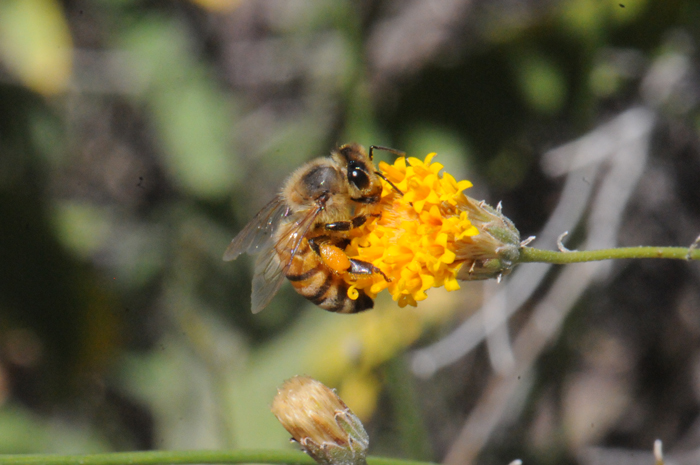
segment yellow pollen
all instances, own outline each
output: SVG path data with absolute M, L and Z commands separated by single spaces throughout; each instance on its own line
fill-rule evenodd
M 356 287 L 355 285 L 350 285 L 347 292 L 348 297 L 352 300 L 356 300 L 359 296 L 359 292 Z
M 473 185 L 468 181 L 457 181 L 449 174 L 439 174 L 444 165 L 431 162 L 435 155 L 431 153 L 422 161 L 416 158 L 398 158 L 392 166 L 383 162 L 378 166 L 383 175 L 405 195 L 400 194 L 387 182 L 382 179 L 383 189 L 382 196 L 378 207 L 380 215 L 352 231 L 350 245 L 345 249 L 349 258 L 370 262 L 391 279 L 388 283 L 381 274 L 376 273 L 369 276 L 343 275 L 349 285 L 348 296 L 356 300 L 359 290 L 363 290 L 372 298 L 386 288 L 400 307 L 412 305 L 427 298 L 426 290 L 435 287 L 444 287 L 450 291 L 459 289 L 458 273 L 466 259 L 458 255 L 464 244 L 480 232 L 471 222 L 467 212 L 459 207 L 469 202 L 463 191 Z

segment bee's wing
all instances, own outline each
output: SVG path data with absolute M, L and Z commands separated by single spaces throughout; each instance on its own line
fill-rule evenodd
M 252 287 L 252 312 L 257 313 L 267 306 L 279 289 L 284 279 L 285 272 L 291 264 L 300 244 L 319 213 L 321 212 L 321 208 L 315 208 L 304 214 L 285 227 L 277 242 L 271 239 L 261 246 L 260 254 L 256 260 L 254 277 Z M 276 251 L 277 249 L 290 250 L 290 259 L 283 264 Z
M 255 254 L 260 252 L 265 244 L 270 241 L 281 220 L 289 214 L 289 209 L 281 197 L 277 196 L 263 208 L 259 212 L 232 241 L 224 253 L 223 260 L 228 261 L 234 260 L 242 253 L 247 252 L 250 254 Z

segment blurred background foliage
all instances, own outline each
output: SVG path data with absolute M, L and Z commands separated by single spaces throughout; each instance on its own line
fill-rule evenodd
M 562 179 L 546 175 L 541 154 L 585 134 L 629 108 L 642 106 L 656 117 L 648 165 L 624 215 L 619 244 L 689 245 L 700 232 L 700 4 L 693 0 L 191 0 L 0 0 L 0 452 L 84 452 L 162 448 L 292 447 L 268 409 L 277 385 L 294 374 L 308 374 L 330 385 L 368 423 L 372 453 L 440 461 L 461 441 L 459 431 L 497 375 L 484 344 L 429 377 L 413 373 L 408 352 L 439 340 L 477 310 L 492 289 L 473 282 L 452 293 L 435 291 L 416 308 L 399 309 L 384 295 L 366 315 L 339 316 L 316 309 L 286 285 L 265 312 L 253 316 L 249 310 L 251 260 L 224 263 L 220 258 L 230 239 L 272 197 L 293 168 L 345 141 L 392 146 L 421 158 L 433 150 L 452 175 L 475 183 L 470 195 L 503 205 L 525 237 L 538 232 L 550 217 L 562 191 Z M 615 452 L 644 464 L 654 438 L 695 464 L 700 450 L 700 271 L 695 263 L 616 263 L 605 281 L 592 284 L 553 336 L 493 429 L 474 452 L 483 464 L 502 464 L 519 457 L 532 464 L 614 463 Z M 509 324 L 515 335 L 543 291 L 536 292 Z

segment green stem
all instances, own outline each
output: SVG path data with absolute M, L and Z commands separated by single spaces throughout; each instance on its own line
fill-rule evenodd
M 315 464 L 312 458 L 300 452 L 294 451 L 262 450 L 247 450 L 213 451 L 200 450 L 196 451 L 162 451 L 130 452 L 77 455 L 37 454 L 0 455 L 0 465 L 18 464 L 29 465 L 35 464 L 48 465 L 146 465 L 169 464 L 226 464 L 249 463 L 285 464 L 311 465 Z M 411 461 L 396 459 L 373 457 L 368 457 L 368 465 L 435 465 L 428 462 Z
M 527 247 L 520 248 L 519 263 L 534 262 L 543 262 L 555 264 L 565 264 L 614 259 L 632 259 L 647 258 L 693 260 L 700 260 L 700 248 L 691 249 L 680 247 L 630 247 L 606 249 L 587 251 L 573 251 L 561 252 L 544 250 Z M 690 257 L 687 256 L 690 250 Z

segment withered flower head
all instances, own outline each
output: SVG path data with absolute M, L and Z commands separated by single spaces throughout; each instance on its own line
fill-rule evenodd
M 318 381 L 306 376 L 297 376 L 284 382 L 273 401 L 272 411 L 285 428 L 302 447 L 304 451 L 321 465 L 366 465 L 366 453 L 369 443 L 369 438 L 360 421 L 335 392 Z

